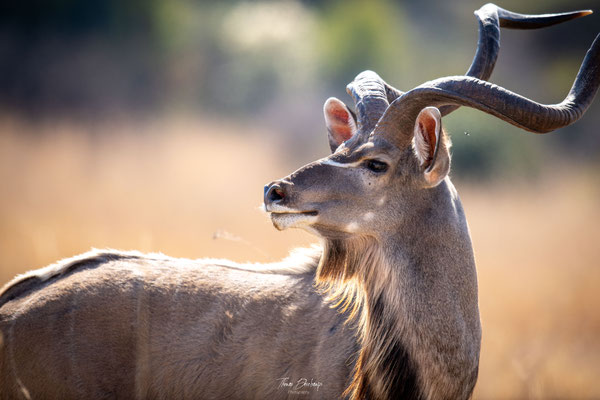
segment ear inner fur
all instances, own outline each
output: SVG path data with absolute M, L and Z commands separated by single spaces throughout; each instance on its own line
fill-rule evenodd
M 436 133 L 437 129 L 435 120 L 429 119 L 425 120 L 426 128 L 426 132 L 428 140 L 429 145 L 429 149 L 428 164 L 432 164 L 436 145 L 437 141 Z
M 429 172 L 434 165 L 439 143 L 440 127 L 438 121 L 435 117 L 433 109 L 426 108 L 421 111 L 417 118 L 414 135 L 415 147 L 415 151 L 422 166 L 426 167 Z
M 324 114 L 328 131 L 329 133 L 330 142 L 332 142 L 332 146 L 338 146 L 352 137 L 356 133 L 357 129 L 353 116 L 343 102 L 335 98 L 330 98 L 325 102 L 324 109 Z
M 441 133 L 441 129 L 437 126 L 435 132 L 434 136 L 435 144 L 432 152 L 430 147 L 431 160 L 425 172 L 429 173 L 432 171 L 436 161 L 438 152 L 440 145 L 441 137 L 440 139 Z

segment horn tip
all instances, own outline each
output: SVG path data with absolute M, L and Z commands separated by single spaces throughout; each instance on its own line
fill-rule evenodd
M 587 16 L 593 14 L 593 10 L 590 9 L 586 10 L 581 10 L 573 13 L 577 13 L 576 18 Z

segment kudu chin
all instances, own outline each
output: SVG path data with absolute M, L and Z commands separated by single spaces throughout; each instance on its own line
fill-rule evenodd
M 187 260 L 134 252 L 94 251 L 15 278 L 0 292 L 0 398 L 81 398 L 280 399 L 289 398 L 326 399 L 469 399 L 477 381 L 481 337 L 475 264 L 467 223 L 459 198 L 449 178 L 451 141 L 442 126 L 442 117 L 462 106 L 473 107 L 533 133 L 549 132 L 577 121 L 592 101 L 600 82 L 600 38 L 595 39 L 565 100 L 557 105 L 543 105 L 488 82 L 499 51 L 500 27 L 523 29 L 540 28 L 590 14 L 586 11 L 536 16 L 517 14 L 489 4 L 476 11 L 480 35 L 475 57 L 466 75 L 438 78 L 406 92 L 393 88 L 372 71 L 362 72 L 347 88 L 355 103 L 355 112 L 334 97 L 325 102 L 324 113 L 332 155 L 309 164 L 264 188 L 264 205 L 277 229 L 302 228 L 322 238 L 322 246 L 298 251 L 277 264 L 245 265 L 222 260 Z

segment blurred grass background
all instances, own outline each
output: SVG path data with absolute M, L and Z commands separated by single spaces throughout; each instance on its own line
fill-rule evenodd
M 240 261 L 269 261 L 283 257 L 292 248 L 316 241 L 301 231 L 277 232 L 259 209 L 263 185 L 328 152 L 321 108 L 325 99 L 333 95 L 350 102 L 343 88 L 359 72 L 369 67 L 403 90 L 439 76 L 461 74 L 469 67 L 477 39 L 477 23 L 472 13 L 482 2 L 313 1 L 262 2 L 169 0 L 121 1 L 34 0 L 0 4 L 0 285 L 21 272 L 97 247 L 158 251 L 180 257 L 225 257 Z M 453 179 L 462 197 L 470 224 L 479 271 L 481 316 L 484 331 L 477 399 L 600 398 L 600 300 L 599 225 L 600 166 L 599 100 L 576 125 L 546 136 L 530 135 L 481 113 L 463 108 L 444 120 L 453 138 Z M 587 48 L 600 29 L 596 15 L 540 31 L 502 31 L 502 46 L 493 82 L 545 103 L 559 102 L 568 91 Z M 598 2 L 552 0 L 523 2 L 508 0 L 498 5 L 517 12 L 542 13 L 594 8 Z

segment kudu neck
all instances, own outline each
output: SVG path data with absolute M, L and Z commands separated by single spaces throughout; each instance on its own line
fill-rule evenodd
M 477 288 L 473 255 L 464 213 L 456 192 L 450 181 L 446 179 L 439 187 L 433 188 L 428 194 L 434 207 L 424 207 L 416 211 L 395 234 L 378 241 L 363 240 L 363 247 L 358 254 L 346 256 L 346 261 L 361 261 L 358 265 L 345 265 L 348 275 L 358 282 L 358 293 L 355 298 L 362 304 L 359 318 L 361 349 L 356 366 L 356 373 L 350 389 L 355 398 L 425 398 L 430 389 L 424 382 L 432 382 L 428 374 L 436 375 L 437 382 L 448 381 L 451 388 L 465 378 L 455 375 L 452 370 L 463 370 L 472 375 L 477 373 L 476 366 L 480 340 L 479 316 L 477 306 Z M 440 359 L 446 359 L 450 352 L 454 364 L 440 363 Z M 344 250 L 352 253 L 348 245 Z

